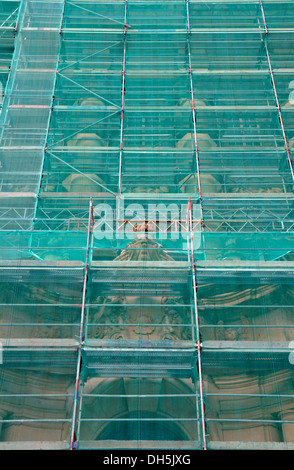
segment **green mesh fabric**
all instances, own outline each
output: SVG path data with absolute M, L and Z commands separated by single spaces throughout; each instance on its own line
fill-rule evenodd
M 0 117 L 0 347 L 0 449 L 290 449 L 294 450 L 293 365 L 294 175 L 293 171 L 294 131 L 294 79 L 293 74 L 294 14 L 292 1 L 125 0 L 30 0 L 22 1 L 0 1 L 0 77 L 3 99 Z

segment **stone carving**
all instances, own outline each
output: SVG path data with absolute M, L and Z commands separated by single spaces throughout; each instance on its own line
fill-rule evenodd
M 79 133 L 67 142 L 67 146 L 70 147 L 103 147 L 106 145 L 105 144 L 104 140 L 95 133 L 91 132 L 87 133 Z
M 95 193 L 104 192 L 104 187 L 103 189 L 104 184 L 103 180 L 95 174 L 88 174 L 72 173 L 61 183 L 68 192 L 81 193 L 85 192 L 86 193 Z
M 192 340 L 192 332 L 190 327 L 182 326 L 190 323 L 189 312 L 189 308 L 184 305 L 184 299 L 179 296 L 161 296 L 163 297 L 150 296 L 143 301 L 140 297 L 129 295 L 131 296 L 100 296 L 94 301 L 97 305 L 97 311 L 91 319 L 89 330 L 88 337 L 107 340 L 138 340 L 167 341 Z M 95 323 L 105 323 L 107 325 L 95 326 Z M 152 307 L 148 307 L 148 303 L 153 303 Z

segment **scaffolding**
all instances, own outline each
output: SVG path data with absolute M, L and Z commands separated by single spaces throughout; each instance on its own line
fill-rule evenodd
M 0 1 L 0 77 L 3 93 L 0 118 L 0 302 L 1 306 L 0 327 L 0 449 L 294 449 L 293 364 L 294 181 L 293 162 L 294 137 L 293 98 L 294 9 L 292 0 L 224 0 L 72 0 Z

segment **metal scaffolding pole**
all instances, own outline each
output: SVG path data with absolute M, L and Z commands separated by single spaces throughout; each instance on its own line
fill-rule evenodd
M 265 34 L 264 45 L 265 43 L 265 48 L 271 79 L 272 84 L 274 92 L 276 104 L 278 111 L 279 117 L 279 121 L 281 126 L 284 142 L 288 160 L 289 165 L 293 181 L 294 183 L 294 172 L 293 165 L 291 157 L 289 144 L 287 138 L 285 131 L 285 128 L 280 105 L 277 91 L 274 76 L 270 58 L 268 46 L 268 38 L 269 30 L 267 25 L 266 18 L 263 5 L 262 0 L 260 0 L 260 5 L 263 18 Z
M 206 429 L 205 414 L 204 397 L 203 378 L 201 357 L 202 341 L 200 332 L 199 321 L 198 305 L 197 294 L 197 290 L 196 271 L 194 253 L 194 235 L 192 223 L 192 214 L 191 197 L 189 197 L 189 207 L 188 207 L 190 227 L 190 237 L 191 237 L 189 246 L 191 253 L 190 257 L 192 266 L 192 272 L 193 292 L 194 300 L 195 316 L 195 320 L 197 336 L 196 346 L 197 358 L 197 366 L 199 377 L 199 385 L 200 405 L 201 413 L 202 435 L 202 446 L 203 450 L 207 450 L 206 437 Z
M 43 147 L 43 158 L 41 166 L 38 187 L 36 194 L 36 199 L 33 216 L 31 224 L 31 229 L 32 233 L 33 233 L 36 216 L 42 186 L 46 154 L 47 150 L 47 144 L 49 133 L 50 125 L 52 117 L 53 107 L 55 97 L 55 93 L 57 78 L 60 59 L 61 47 L 61 39 L 59 42 L 59 49 L 57 58 L 56 63 L 54 75 L 54 80 L 51 92 L 50 103 L 48 107 L 49 109 L 47 124 L 45 139 Z M 62 12 L 60 20 L 60 24 L 58 29 L 60 36 L 61 34 L 62 24 L 65 5 L 65 0 L 64 0 Z M 30 246 L 31 248 L 32 240 L 32 236 L 31 234 Z M 32 106 L 29 107 L 32 108 Z
M 190 82 L 190 89 L 192 104 L 193 128 L 194 133 L 195 155 L 196 167 L 198 187 L 201 211 L 201 224 L 203 230 L 204 224 L 202 199 L 201 186 L 200 174 L 199 153 L 197 134 L 196 119 L 196 114 L 194 97 L 193 76 L 192 72 L 191 49 L 190 37 L 191 35 L 190 25 L 189 4 L 189 0 L 186 0 L 187 24 L 187 28 L 188 38 L 187 42 L 188 48 L 189 72 Z
M 120 210 L 122 191 L 122 168 L 123 146 L 124 119 L 125 95 L 125 87 L 126 79 L 125 81 L 126 63 L 126 38 L 127 28 L 130 27 L 127 23 L 127 16 L 128 0 L 125 0 L 124 26 L 124 41 L 123 58 L 122 81 L 122 85 L 121 92 L 122 96 L 121 109 L 121 113 L 120 136 L 120 144 L 119 165 L 118 198 L 118 221 L 120 217 Z
M 88 273 L 90 260 L 89 256 L 90 248 L 90 242 L 91 232 L 94 226 L 93 205 L 92 198 L 90 199 L 89 210 L 88 226 L 87 235 L 87 242 L 86 257 L 84 278 L 82 300 L 81 318 L 79 338 L 78 353 L 77 366 L 75 386 L 74 399 L 72 421 L 72 425 L 70 439 L 70 450 L 75 450 L 77 447 L 76 424 L 77 420 L 78 398 L 79 387 L 80 383 L 80 378 L 82 363 L 82 350 L 84 346 L 84 336 L 85 314 L 86 297 L 87 289 Z

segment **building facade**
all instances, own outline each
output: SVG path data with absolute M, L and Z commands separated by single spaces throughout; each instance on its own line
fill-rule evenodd
M 294 449 L 293 365 L 294 249 L 293 161 L 294 143 L 294 10 L 292 1 L 262 0 L 225 1 L 175 0 L 51 0 L 0 1 L 0 76 L 2 88 L 0 159 L 0 281 L 0 330 L 1 352 L 0 379 L 0 449 Z

